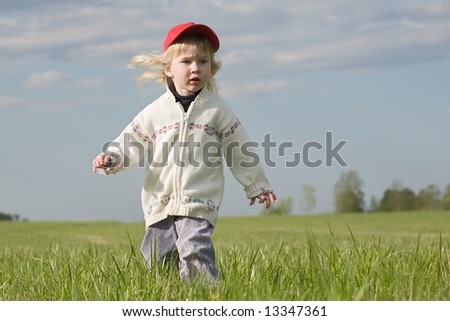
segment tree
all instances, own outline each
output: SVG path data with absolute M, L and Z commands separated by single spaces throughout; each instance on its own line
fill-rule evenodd
M 377 197 L 373 196 L 371 198 L 369 207 L 368 212 L 376 212 L 379 208 L 379 203 L 376 198 Z
M 20 216 L 17 214 L 8 214 L 1 212 L 0 213 L 0 221 L 18 221 L 20 220 Z
M 392 186 L 385 191 L 382 198 L 381 198 L 378 210 L 381 211 L 409 211 L 413 210 L 417 208 L 417 198 L 415 194 L 411 189 L 402 187 L 401 183 L 397 181 L 392 184 Z
M 363 183 L 359 176 L 357 172 L 353 170 L 349 170 L 349 171 L 342 173 L 340 177 L 336 183 L 334 188 L 335 202 L 335 211 L 339 213 L 360 212 L 364 212 L 364 194 L 362 188 Z
M 291 197 L 289 197 L 281 200 L 277 200 L 277 202 L 273 204 L 270 205 L 272 206 L 268 209 L 264 209 L 261 213 L 261 215 L 288 215 L 291 213 L 292 209 L 292 203 L 293 201 Z
M 302 187 L 301 203 L 300 206 L 303 212 L 306 213 L 310 213 L 316 206 L 315 188 L 314 187 L 310 185 L 304 184 Z
M 425 188 L 420 191 L 417 197 L 417 199 L 416 208 L 422 210 L 433 210 L 438 208 L 440 204 L 441 198 L 440 200 L 441 193 L 439 189 L 436 185 L 432 184 L 430 184 Z
M 0 212 L 0 221 L 11 221 L 12 219 L 12 217 L 10 215 L 3 213 Z
M 24 222 L 29 220 L 26 218 L 21 219 L 19 214 L 9 214 L 2 212 L 0 212 L 0 221 L 8 221 L 17 222 L 21 221 Z
M 448 185 L 447 186 L 443 196 L 442 197 L 440 203 L 439 208 L 443 210 L 450 210 L 450 184 Z

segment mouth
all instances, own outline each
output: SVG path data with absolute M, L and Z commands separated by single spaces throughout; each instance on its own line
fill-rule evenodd
M 198 77 L 194 77 L 189 80 L 192 82 L 199 82 L 200 80 L 200 78 Z

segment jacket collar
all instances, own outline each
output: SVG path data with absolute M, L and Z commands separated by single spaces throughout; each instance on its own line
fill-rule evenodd
M 196 105 L 201 103 L 208 99 L 213 93 L 206 86 L 201 89 L 201 90 L 194 101 L 195 106 Z M 165 99 L 170 103 L 176 103 L 176 98 L 167 85 L 166 86 L 166 91 L 164 95 Z

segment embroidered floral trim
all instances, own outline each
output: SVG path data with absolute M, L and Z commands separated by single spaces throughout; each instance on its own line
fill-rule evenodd
M 154 140 L 159 136 L 173 130 L 178 130 L 180 127 L 180 123 L 178 122 L 164 127 L 157 130 L 149 137 L 149 136 L 144 134 L 144 133 L 136 123 L 132 122 L 130 126 L 131 126 L 133 130 L 143 141 L 147 143 Z
M 241 127 L 241 124 L 239 120 L 237 118 L 236 121 L 231 127 L 230 130 L 227 131 L 223 133 L 223 137 L 225 137 L 225 138 L 233 134 L 234 134 L 236 128 L 237 129 L 240 125 Z
M 220 140 L 234 134 L 235 130 L 236 129 L 241 126 L 240 120 L 236 119 L 236 122 L 232 125 L 230 129 L 222 133 L 218 131 L 213 127 L 207 124 L 200 124 L 193 122 L 189 123 L 188 128 L 190 130 L 203 130 L 207 135 L 212 136 L 214 135 Z M 179 130 L 180 126 L 179 122 L 163 127 L 153 132 L 150 136 L 146 135 L 142 129 L 136 123 L 132 122 L 130 125 L 133 131 L 146 143 L 153 141 L 159 136 L 168 132 L 175 130 Z
M 219 211 L 219 206 L 216 206 L 215 202 L 212 199 L 204 200 L 197 198 L 193 198 L 193 196 L 189 194 L 184 194 L 179 197 L 180 203 L 185 206 L 189 204 L 199 204 L 203 205 L 210 211 L 215 211 L 213 210 Z M 166 206 L 176 198 L 170 194 L 164 194 L 147 206 L 146 210 L 147 214 L 151 214 L 152 210 L 162 206 Z

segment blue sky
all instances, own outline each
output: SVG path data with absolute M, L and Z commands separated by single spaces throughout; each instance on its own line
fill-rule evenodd
M 367 204 L 372 196 L 379 197 L 395 180 L 416 191 L 433 182 L 443 190 L 450 183 L 448 139 L 450 132 L 450 0 L 401 0 L 387 1 L 371 0 L 215 1 L 39 1 L 1 1 L 0 6 L 0 211 L 18 214 L 31 220 L 103 220 L 142 221 L 140 198 L 143 169 L 135 168 L 109 178 L 91 174 L 91 161 L 101 150 L 102 145 L 115 137 L 139 111 L 163 92 L 164 88 L 155 84 L 141 91 L 134 85 L 138 72 L 126 68 L 128 61 L 133 55 L 147 51 L 160 50 L 166 33 L 172 26 L 189 21 L 208 24 L 217 32 L 221 41 L 218 57 L 224 64 L 217 77 L 221 95 L 229 102 L 254 141 L 262 142 L 268 132 L 276 142 L 292 142 L 294 146 L 284 157 L 272 157 L 278 163 L 276 168 L 266 167 L 266 172 L 280 199 L 294 197 L 294 212 L 299 212 L 301 186 L 306 183 L 315 187 L 317 202 L 316 213 L 333 211 L 333 186 L 343 171 L 356 170 L 363 181 Z M 344 168 L 335 162 L 330 166 L 286 168 L 283 164 L 311 140 L 324 144 L 326 132 L 332 132 L 335 144 L 342 140 L 348 141 L 339 153 L 350 166 Z M 261 208 L 249 206 L 242 189 L 227 171 L 227 182 L 221 215 L 256 215 Z M 324 158 L 323 150 L 311 153 L 311 159 Z

